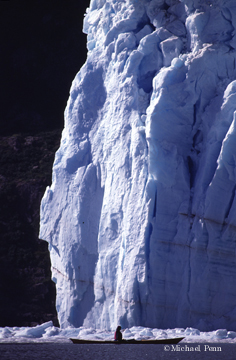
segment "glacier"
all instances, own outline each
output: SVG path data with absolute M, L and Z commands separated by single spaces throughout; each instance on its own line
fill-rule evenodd
M 85 16 L 83 30 L 87 35 L 88 59 L 73 81 L 65 113 L 65 124 L 59 149 L 55 156 L 51 186 L 47 188 L 41 203 L 40 238 L 48 241 L 52 266 L 52 277 L 56 284 L 57 294 L 56 305 L 61 328 L 70 326 L 112 330 L 119 324 L 124 328 L 139 326 L 158 328 L 194 327 L 202 331 L 210 331 L 220 328 L 236 330 L 236 126 L 236 2 L 231 0 L 92 0 Z

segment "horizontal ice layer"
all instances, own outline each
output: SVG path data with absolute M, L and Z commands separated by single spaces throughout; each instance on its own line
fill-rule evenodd
M 41 206 L 40 238 L 48 240 L 52 264 L 52 275 L 57 287 L 57 308 L 60 324 L 64 328 L 71 325 L 114 330 L 118 324 L 125 328 L 144 326 L 155 328 L 195 327 L 205 331 L 219 328 L 236 329 L 235 242 L 235 184 L 235 121 L 236 101 L 235 38 L 236 8 L 233 0 L 216 1 L 176 0 L 128 1 L 92 0 L 84 21 L 84 30 L 88 35 L 88 59 L 73 82 L 65 114 L 65 123 L 60 148 L 55 157 L 52 186 L 46 190 Z

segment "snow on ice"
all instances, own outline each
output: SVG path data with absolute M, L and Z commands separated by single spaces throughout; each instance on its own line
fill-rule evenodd
M 118 325 L 131 330 L 138 326 L 157 328 L 196 328 L 200 331 L 212 331 L 221 328 L 236 330 L 236 267 L 235 256 L 236 232 L 235 167 L 236 161 L 235 122 L 236 100 L 236 33 L 236 8 L 234 0 L 105 0 L 92 0 L 84 20 L 84 30 L 87 34 L 88 57 L 85 64 L 74 79 L 65 113 L 65 123 L 60 147 L 55 156 L 52 184 L 46 191 L 41 204 L 40 238 L 48 241 L 52 265 L 52 276 L 57 288 L 57 310 L 61 327 L 65 330 L 68 326 L 112 330 Z

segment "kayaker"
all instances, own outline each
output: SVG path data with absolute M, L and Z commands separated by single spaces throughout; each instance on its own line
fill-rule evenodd
M 118 326 L 115 333 L 114 337 L 115 341 L 121 342 L 122 340 L 122 334 L 120 330 L 121 330 L 121 326 Z

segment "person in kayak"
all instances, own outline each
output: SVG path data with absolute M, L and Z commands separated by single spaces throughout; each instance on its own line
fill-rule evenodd
M 121 330 L 121 326 L 118 326 L 115 332 L 114 339 L 116 341 L 121 342 L 122 340 L 122 334 L 120 330 Z

